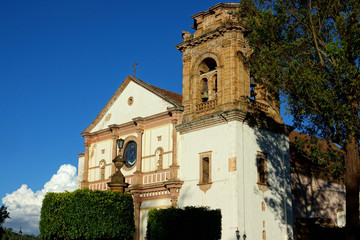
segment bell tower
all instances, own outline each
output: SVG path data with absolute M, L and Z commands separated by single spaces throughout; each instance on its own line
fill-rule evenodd
M 277 122 L 282 123 L 278 107 L 273 98 L 268 98 L 265 88 L 258 87 L 253 90 L 256 95 L 256 101 L 251 94 L 251 89 L 250 72 L 248 68 L 243 65 L 242 56 L 250 54 L 250 49 L 243 35 L 244 28 L 237 23 L 236 18 L 236 14 L 238 10 L 238 3 L 221 3 L 212 7 L 207 11 L 198 13 L 192 16 L 194 23 L 192 27 L 195 31 L 194 35 L 183 30 L 182 35 L 184 41 L 175 47 L 183 53 L 183 102 L 184 110 L 182 123 L 186 123 L 219 113 L 236 111 L 244 113 L 249 112 L 263 112 L 267 115 L 269 115 Z

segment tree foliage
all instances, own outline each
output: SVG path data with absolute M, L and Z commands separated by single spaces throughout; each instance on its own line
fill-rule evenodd
M 2 224 L 4 223 L 7 218 L 9 218 L 9 212 L 7 211 L 7 207 L 5 207 L 4 205 L 0 207 L 0 239 L 1 239 L 4 232 L 3 227 L 2 229 Z
M 4 233 L 1 239 L 2 240 L 20 240 L 18 239 L 25 240 L 33 240 L 40 239 L 40 237 L 37 237 L 33 235 L 23 234 L 15 232 L 14 232 L 12 228 L 6 228 L 4 229 Z
M 176 208 L 160 209 L 153 209 L 149 211 L 148 216 L 147 234 L 146 239 L 151 240 L 166 240 L 170 239 L 175 240 L 185 239 L 212 240 L 216 240 L 221 239 L 221 213 L 220 209 L 215 210 L 211 210 L 205 207 L 186 207 L 183 209 Z
M 59 239 L 132 239 L 134 230 L 134 209 L 132 197 L 128 194 L 124 194 L 108 191 L 92 191 L 88 189 L 83 189 L 72 192 L 58 193 L 47 193 L 43 201 L 40 219 L 40 233 L 41 239 L 48 239 L 50 240 Z
M 245 34 L 252 49 L 252 53 L 244 57 L 244 61 L 249 67 L 252 75 L 258 82 L 267 86 L 269 90 L 276 93 L 280 90 L 287 102 L 288 110 L 294 117 L 294 123 L 295 127 L 309 134 L 326 140 L 330 143 L 336 143 L 344 150 L 345 158 L 346 209 L 347 239 L 356 239 L 355 235 L 350 233 L 359 223 L 359 151 L 360 123 L 359 113 L 360 89 L 360 71 L 359 66 L 360 44 L 360 1 L 356 0 L 258 0 L 242 0 L 240 5 L 239 20 L 246 30 Z

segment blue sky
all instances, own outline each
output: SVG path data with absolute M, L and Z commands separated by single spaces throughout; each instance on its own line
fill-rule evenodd
M 1 168 L 0 173 L 0 199 L 20 189 L 24 183 L 27 187 L 26 191 L 30 190 L 34 192 L 43 190 L 46 183 L 50 182 L 67 169 L 70 174 L 68 179 L 74 179 L 73 169 L 66 168 L 67 164 L 77 167 L 77 154 L 84 152 L 84 140 L 80 134 L 94 119 L 125 78 L 133 73 L 132 63 L 138 62 L 136 76 L 149 83 L 181 94 L 182 80 L 182 67 L 181 54 L 174 46 L 182 41 L 181 30 L 191 31 L 192 15 L 205 10 L 220 2 L 210 0 L 182 1 L 108 0 L 104 1 L 84 0 L 38 0 L 34 1 L 24 0 L 1 0 L 0 5 L 0 124 L 1 128 L 0 141 Z M 61 172 L 60 166 L 65 166 Z

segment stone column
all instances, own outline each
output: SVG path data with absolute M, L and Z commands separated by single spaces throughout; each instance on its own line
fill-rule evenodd
M 90 143 L 85 142 L 84 147 L 85 145 L 85 153 L 84 168 L 83 179 L 81 183 L 81 188 L 85 188 L 89 187 L 89 181 L 88 177 L 89 167 L 89 153 Z
M 141 201 L 140 194 L 139 192 L 135 192 L 133 193 L 134 211 L 134 215 L 135 227 L 134 240 L 139 240 L 140 234 L 140 213 Z

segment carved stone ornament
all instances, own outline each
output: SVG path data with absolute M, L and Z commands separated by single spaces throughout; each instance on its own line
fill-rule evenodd
M 121 169 L 124 165 L 125 163 L 125 159 L 123 159 L 121 155 L 119 155 L 115 157 L 112 162 L 114 163 L 116 169 L 115 173 L 111 176 L 111 180 L 108 184 L 108 185 L 112 191 L 119 191 L 123 193 L 128 186 L 129 184 L 125 182 L 125 178 L 121 171 Z

